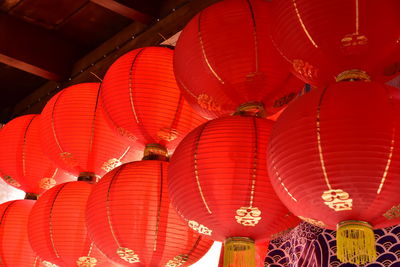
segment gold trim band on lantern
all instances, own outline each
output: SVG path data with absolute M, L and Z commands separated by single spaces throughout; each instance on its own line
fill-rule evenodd
M 255 102 L 248 102 L 244 103 L 237 107 L 237 108 L 234 114 L 232 115 L 248 116 L 259 117 L 263 118 L 266 117 L 266 113 L 265 111 L 264 104 L 261 102 L 257 102 L 253 101 Z
M 354 220 L 346 220 L 348 221 L 344 221 L 337 224 L 337 228 L 345 226 L 352 225 L 356 226 L 358 225 L 368 227 L 372 229 L 373 229 L 372 225 L 369 223 L 364 221 Z
M 371 81 L 371 79 L 367 72 L 357 69 L 350 69 L 352 70 L 348 70 L 344 71 L 337 75 L 336 80 L 336 82 L 349 81 Z
M 91 183 L 96 183 L 100 178 L 99 176 L 92 172 L 82 172 L 80 173 L 79 174 L 78 181 L 83 181 Z
M 155 160 L 168 161 L 169 159 L 168 155 L 168 151 L 164 146 L 157 143 L 153 143 L 151 144 L 147 144 L 145 147 L 143 156 L 142 160 Z

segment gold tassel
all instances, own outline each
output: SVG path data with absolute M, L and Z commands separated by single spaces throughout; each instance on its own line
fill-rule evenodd
M 376 249 L 374 233 L 372 227 L 369 223 L 360 221 L 351 221 L 345 221 L 338 224 L 336 236 L 337 242 L 337 258 L 343 263 L 347 262 L 359 265 L 368 263 L 376 260 Z
M 224 267 L 255 267 L 256 262 L 256 258 L 255 245 L 254 240 L 246 237 L 232 237 L 225 240 L 224 247 Z

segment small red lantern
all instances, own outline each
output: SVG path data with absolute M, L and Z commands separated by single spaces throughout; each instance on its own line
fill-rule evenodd
M 29 240 L 33 249 L 41 258 L 65 267 L 76 266 L 85 267 L 100 266 L 109 262 L 107 258 L 100 253 L 95 245 L 89 238 L 87 234 L 85 215 L 86 202 L 91 191 L 94 185 L 87 182 L 78 181 L 76 182 L 70 182 L 58 185 L 48 190 L 42 195 L 33 207 L 29 217 L 28 226 L 28 230 Z
M 278 53 L 269 37 L 269 25 L 270 21 L 267 13 L 270 3 L 264 0 L 224 0 L 205 9 L 196 15 L 185 27 L 178 40 L 174 60 L 174 69 L 177 81 L 186 98 L 195 110 L 204 117 L 214 118 L 235 112 L 236 108 L 247 102 L 262 102 L 268 115 L 276 113 L 297 96 L 298 92 L 303 88 L 304 83 L 289 73 L 289 66 Z M 220 14 L 224 14 L 223 19 Z
M 0 142 L 2 146 L 0 153 L 0 168 L 3 174 L 2 178 L 11 185 L 26 192 L 40 194 L 46 190 L 60 183 L 71 181 L 73 177 L 55 166 L 47 157 L 43 152 L 40 142 L 40 115 L 25 115 L 14 119 L 5 125 L 0 132 Z
M 397 192 L 400 185 L 400 134 L 400 98 L 396 89 L 374 82 L 348 82 L 344 81 L 332 85 L 322 90 L 315 90 L 292 103 L 283 113 L 277 121 L 270 138 L 268 153 L 268 164 L 271 181 L 279 197 L 293 213 L 308 222 L 331 229 L 337 229 L 337 238 L 338 258 L 343 261 L 359 264 L 371 261 L 376 257 L 374 238 L 372 229 L 398 223 L 399 217 L 400 198 Z
M 308 83 L 323 85 L 334 82 L 336 77 L 343 72 L 350 77 L 354 74 L 345 71 L 357 69 L 367 72 L 373 80 L 380 79 L 385 79 L 387 67 L 398 62 L 398 58 L 393 57 L 400 48 L 400 17 L 398 13 L 400 9 L 400 2 L 396 0 L 381 1 L 377 0 L 341 0 L 331 1 L 309 0 L 283 0 L 281 1 L 271 1 L 270 15 L 272 19 L 271 32 L 272 39 L 278 49 L 288 62 L 292 64 L 294 73 L 304 81 Z
M 101 94 L 107 116 L 120 134 L 140 143 L 143 147 L 148 144 L 157 143 L 168 148 L 171 152 L 188 132 L 206 120 L 195 113 L 184 99 L 176 83 L 173 71 L 173 50 L 166 47 L 147 47 L 134 50 L 124 55 L 111 65 L 103 79 Z
M 266 162 L 267 141 L 273 122 L 265 119 L 252 116 L 231 116 L 213 120 L 201 125 L 185 137 L 172 156 L 169 171 L 169 188 L 171 198 L 178 211 L 187 221 L 191 228 L 217 241 L 225 241 L 225 257 L 224 266 L 255 266 L 255 242 L 265 242 L 274 234 L 298 223 L 298 219 L 292 216 L 276 195 L 269 181 Z
M 124 140 L 115 134 L 109 127 L 106 122 L 99 100 L 99 83 L 81 83 L 64 89 L 53 97 L 46 105 L 43 110 L 41 116 L 41 133 L 43 149 L 52 160 L 59 166 L 78 176 L 81 172 L 83 176 L 90 174 L 100 176 L 125 162 L 129 162 L 140 157 L 135 149 L 134 149 Z
M 166 266 L 170 267 L 189 266 L 201 258 L 208 250 L 213 242 L 191 230 L 170 204 L 167 187 L 168 167 L 168 162 L 161 160 L 143 160 L 122 165 L 104 176 L 95 187 L 89 198 L 87 208 L 87 218 L 88 230 L 92 239 L 102 251 L 112 260 L 124 266 Z M 167 153 L 166 149 L 152 145 L 147 147 L 147 151 L 151 150 L 151 155 L 147 155 L 148 158 L 159 159 L 161 153 L 164 160 Z

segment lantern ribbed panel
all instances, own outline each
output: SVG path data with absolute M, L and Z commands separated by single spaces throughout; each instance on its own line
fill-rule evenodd
M 30 200 L 17 200 L 4 203 L 0 205 L 0 262 L 1 266 L 10 267 L 24 267 L 28 266 L 39 267 L 41 262 L 40 258 L 36 254 L 32 249 L 29 243 L 26 225 L 28 220 L 29 212 L 36 201 Z
M 99 99 L 99 83 L 84 83 L 71 86 L 63 90 L 56 95 L 47 103 L 42 112 L 41 119 L 42 145 L 48 156 L 59 166 L 69 171 L 77 176 L 81 172 L 91 172 L 101 176 L 110 170 L 124 162 L 129 162 L 141 157 L 134 147 L 134 142 L 129 144 L 111 130 L 106 122 Z
M 114 126 L 120 134 L 145 145 L 151 143 L 158 143 L 167 147 L 170 151 L 174 149 L 183 137 L 191 130 L 206 120 L 197 115 L 183 98 L 174 77 L 172 64 L 174 51 L 164 47 L 148 47 L 134 50 L 124 55 L 111 65 L 103 79 L 101 94 L 105 110 Z
M 375 229 L 399 223 L 399 215 L 398 210 L 400 202 L 398 191 L 400 184 L 400 116 L 399 93 L 393 88 L 373 82 L 341 82 L 321 90 L 315 90 L 296 101 L 286 109 L 276 123 L 270 137 L 268 162 L 270 177 L 275 190 L 285 205 L 296 215 L 304 217 L 309 221 L 336 230 L 336 224 L 343 221 L 356 220 L 369 222 Z M 351 209 L 342 209 L 350 203 Z M 339 191 L 328 193 L 330 189 Z M 328 192 L 323 200 L 323 192 Z
M 73 177 L 55 166 L 51 160 L 47 158 L 42 149 L 40 142 L 40 116 L 36 115 L 25 115 L 14 119 L 5 125 L 0 132 L 0 140 L 2 147 L 0 154 L 0 168 L 3 174 L 2 178 L 10 184 L 26 192 L 39 194 L 59 183 L 70 181 Z
M 32 247 L 41 258 L 61 266 L 71 267 L 72 266 L 89 266 L 84 264 L 88 257 L 95 258 L 98 265 L 107 263 L 108 261 L 97 249 L 88 237 L 86 228 L 85 213 L 86 204 L 88 197 L 94 186 L 88 183 L 87 182 L 71 182 L 58 185 L 45 192 L 37 201 L 30 214 L 28 224 L 28 230 L 29 240 Z
M 275 49 L 269 37 L 269 21 L 267 10 L 270 3 L 263 0 L 225 0 L 208 7 L 195 16 L 185 27 L 178 40 L 174 60 L 174 69 L 177 81 L 187 100 L 202 116 L 209 118 L 215 118 L 225 114 L 232 114 L 239 105 L 248 102 L 263 102 L 268 113 L 272 114 L 278 111 L 297 95 L 302 88 L 304 84 L 290 74 L 288 65 Z
M 273 122 L 268 120 L 252 117 L 231 116 L 213 120 L 200 126 L 185 137 L 176 150 L 171 159 L 169 171 L 169 188 L 171 198 L 178 211 L 186 220 L 193 221 L 208 228 L 212 231 L 211 238 L 220 242 L 228 237 L 249 237 L 259 242 L 269 239 L 271 235 L 293 225 L 298 222 L 297 218 L 289 216 L 289 212 L 277 197 L 270 183 L 267 173 L 266 157 L 267 147 L 267 139 L 270 133 Z M 247 221 L 254 222 L 254 226 L 243 226 Z M 251 212 L 251 207 L 256 208 L 262 213 L 257 215 L 254 208 Z M 243 207 L 243 212 L 237 211 Z M 251 189 L 254 183 L 254 190 Z M 235 216 L 239 216 L 238 221 Z
M 391 76 L 383 70 L 399 60 L 392 56 L 400 49 L 400 45 L 397 41 L 400 35 L 400 17 L 397 13 L 400 9 L 400 2 L 396 0 L 381 1 L 377 0 L 354 0 L 350 1 L 344 0 L 331 1 L 307 0 L 284 0 L 271 2 L 270 15 L 272 19 L 271 30 L 271 36 L 278 49 L 293 66 L 295 74 L 308 83 L 324 84 L 332 82 L 337 75 L 345 70 L 358 69 L 366 71 L 375 79 L 386 79 Z
M 190 229 L 171 205 L 169 200 L 167 183 L 168 171 L 168 162 L 150 160 L 127 163 L 105 175 L 95 187 L 89 198 L 87 208 L 87 223 L 90 236 L 100 249 L 112 260 L 124 266 L 165 266 L 177 257 L 188 257 L 186 262 L 182 262 L 183 265 L 167 265 L 171 266 L 189 266 L 202 257 L 212 245 L 212 241 L 205 238 Z M 132 261 L 137 255 L 139 262 L 135 263 L 121 259 L 117 252 L 120 247 L 132 250 L 131 257 Z

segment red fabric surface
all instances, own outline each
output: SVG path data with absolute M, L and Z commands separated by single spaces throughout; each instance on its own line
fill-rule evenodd
M 169 200 L 167 184 L 168 170 L 168 162 L 152 160 L 127 163 L 105 175 L 95 187 L 89 198 L 87 206 L 87 221 L 89 233 L 92 239 L 97 245 L 108 257 L 124 266 L 165 266 L 177 256 L 188 255 L 188 260 L 180 266 L 189 266 L 202 257 L 212 245 L 212 241 L 201 236 L 189 228 L 172 207 Z M 116 252 L 120 247 L 129 248 L 136 254 L 140 262 L 132 263 L 123 260 Z
M 4 203 L 0 205 L 0 262 L 1 266 L 10 267 L 24 267 L 28 266 L 39 267 L 41 263 L 40 259 L 32 249 L 29 243 L 26 224 L 27 226 L 28 217 L 32 207 L 36 202 L 32 200 L 15 200 Z
M 398 214 L 388 220 L 385 214 L 391 208 L 400 204 L 400 197 L 397 192 L 400 185 L 400 120 L 399 92 L 395 88 L 374 82 L 341 82 L 320 90 L 314 90 L 291 104 L 282 114 L 277 121 L 270 137 L 268 163 L 271 181 L 278 195 L 288 208 L 296 215 L 315 220 L 322 221 L 329 229 L 336 229 L 336 224 L 342 221 L 351 220 L 366 221 L 378 228 L 399 223 Z M 340 200 L 333 196 L 325 200 L 322 197 L 323 193 L 331 189 L 340 190 L 350 194 Z M 348 203 L 347 198 L 352 200 L 351 210 L 337 210 L 330 208 L 329 203 Z
M 269 25 L 270 21 L 267 12 L 269 2 L 262 0 L 225 0 L 208 7 L 195 16 L 185 27 L 178 40 L 174 60 L 174 69 L 178 84 L 190 104 L 203 116 L 209 118 L 215 118 L 225 114 L 232 114 L 240 104 L 253 101 L 263 102 L 269 115 L 277 112 L 293 99 L 302 88 L 304 84 L 289 72 L 289 66 L 275 49 L 269 37 Z
M 393 64 L 398 65 L 399 58 L 394 56 L 396 51 L 400 49 L 400 17 L 397 13 L 400 9 L 400 2 L 396 0 L 381 1 L 377 0 L 343 0 L 331 1 L 309 0 L 284 0 L 271 2 L 270 16 L 272 21 L 271 28 L 271 36 L 276 46 L 294 68 L 295 73 L 306 82 L 323 85 L 333 82 L 335 77 L 343 71 L 351 69 L 361 69 L 367 71 L 372 76 L 373 80 L 388 80 L 393 73 L 384 70 L 393 69 Z
M 222 241 L 229 237 L 249 237 L 259 243 L 268 240 L 272 235 L 298 223 L 298 219 L 292 216 L 276 195 L 270 183 L 267 173 L 266 157 L 267 149 L 267 141 L 273 122 L 266 119 L 252 117 L 230 116 L 210 121 L 197 128 L 185 137 L 176 150 L 171 159 L 169 171 L 169 188 L 171 198 L 179 213 L 187 220 L 192 220 L 212 230 L 211 238 L 218 241 Z M 250 206 L 258 208 L 261 213 L 258 217 L 262 218 L 253 226 L 245 226 L 236 221 L 237 209 Z M 253 181 L 254 181 L 253 204 L 250 204 Z
M 172 68 L 173 56 L 173 50 L 163 47 L 147 47 L 134 50 L 124 55 L 111 65 L 104 78 L 102 85 L 101 94 L 105 110 L 111 122 L 120 134 L 143 145 L 151 143 L 158 143 L 165 146 L 172 152 L 185 135 L 191 130 L 206 120 L 195 113 L 184 99 L 176 83 Z
M 0 152 L 0 169 L 3 174 L 2 177 L 8 183 L 26 192 L 40 194 L 57 184 L 69 181 L 75 178 L 61 169 L 56 167 L 52 161 L 45 155 L 40 142 L 40 115 L 26 115 L 15 118 L 5 125 L 0 132 L 0 141 L 2 145 Z
M 43 110 L 41 116 L 41 133 L 43 149 L 52 160 L 59 166 L 69 171 L 77 176 L 81 172 L 91 172 L 101 176 L 113 168 L 125 162 L 129 162 L 141 158 L 141 155 L 136 148 L 133 142 L 129 143 L 125 140 L 114 133 L 110 128 L 106 122 L 99 99 L 99 83 L 82 83 L 66 88 L 53 97 L 46 105 Z
M 107 258 L 100 253 L 87 234 L 86 222 L 85 217 L 86 203 L 94 185 L 86 182 L 70 182 L 58 185 L 45 192 L 36 202 L 30 214 L 28 224 L 28 230 L 29 240 L 33 248 L 41 258 L 63 267 L 80 266 L 84 267 L 90 265 L 84 265 L 85 261 L 96 261 L 97 266 L 111 266 Z M 89 260 L 87 257 L 94 258 Z

